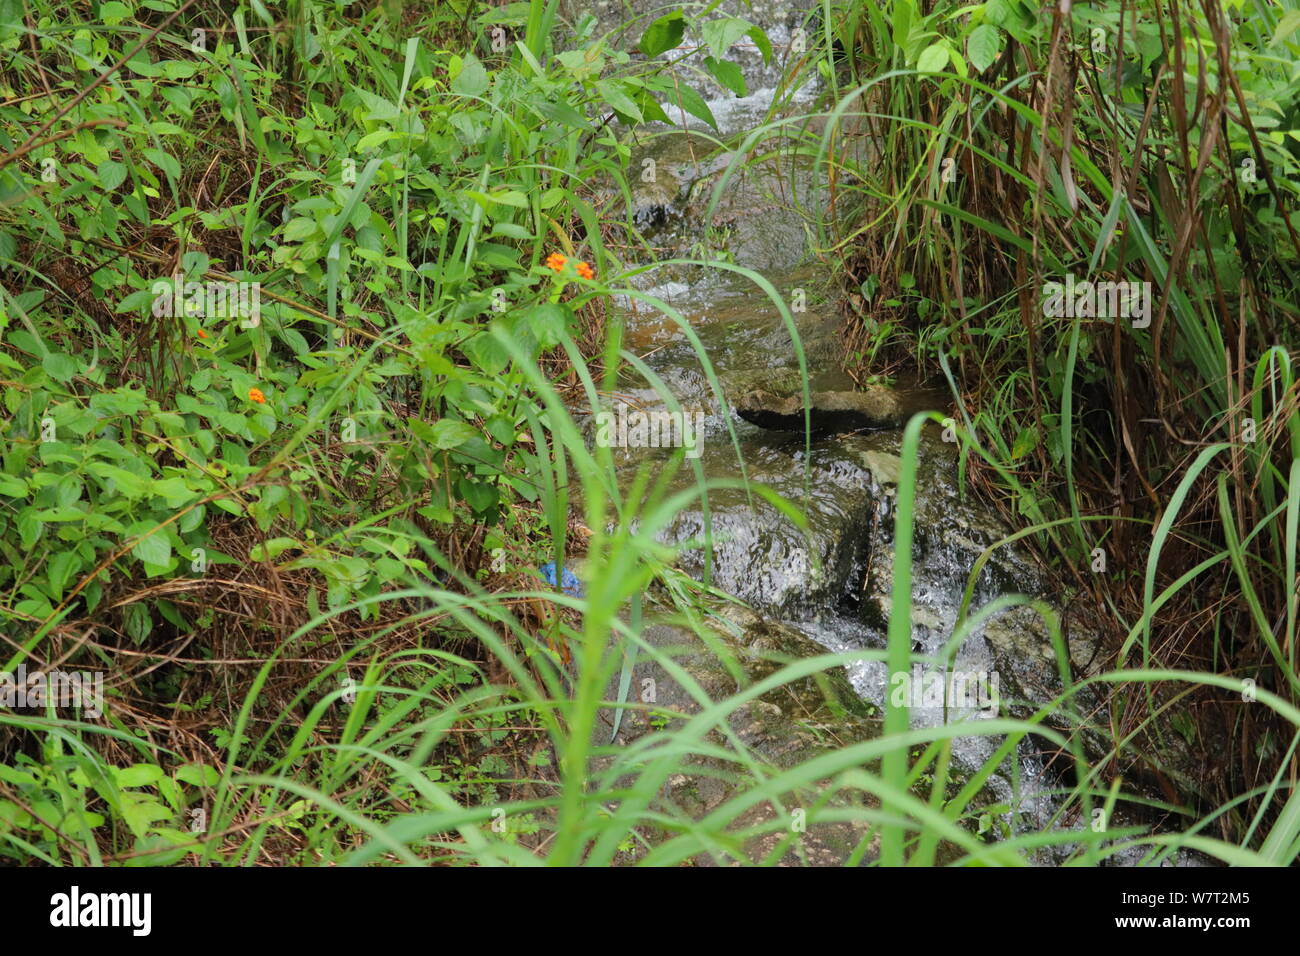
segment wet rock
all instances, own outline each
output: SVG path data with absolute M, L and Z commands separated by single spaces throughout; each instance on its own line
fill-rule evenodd
M 732 402 L 740 417 L 762 428 L 789 431 L 803 431 L 807 420 L 815 434 L 837 433 L 872 428 L 896 428 L 902 425 L 902 405 L 890 389 L 877 388 L 867 391 L 841 391 L 811 392 L 809 405 L 805 407 L 803 394 L 783 394 L 760 390 L 752 391 L 736 397 Z
M 1059 620 L 1071 681 L 1076 686 L 1113 665 L 1100 639 L 1101 622 L 1052 591 L 1024 547 L 1013 544 L 997 547 L 976 578 L 969 607 L 970 615 L 998 597 L 1021 594 L 1036 603 L 1010 606 L 975 627 L 957 649 L 952 669 L 998 676 L 999 715 L 1029 720 L 1064 691 L 1056 645 L 1042 609 Z M 960 494 L 955 446 L 941 441 L 937 428 L 926 428 L 919 447 L 914 526 L 911 615 L 912 652 L 936 659 L 949 645 L 969 577 L 984 552 L 1007 536 L 1008 530 L 988 508 Z M 1113 765 L 1115 742 L 1110 724 L 1112 684 L 1083 686 L 1045 718 L 1043 725 L 1077 740 L 1089 765 L 1111 765 L 1125 776 L 1127 790 L 1149 793 L 1177 804 L 1177 793 L 1206 795 L 1213 753 L 1222 746 L 1214 740 L 1189 740 L 1175 731 L 1139 736 L 1128 744 Z M 896 432 L 843 440 L 841 444 L 858 449 L 880 509 L 868 527 L 862 567 L 849 576 L 865 581 L 856 621 L 830 614 L 799 626 L 831 651 L 885 647 L 895 584 L 894 541 L 901 438 Z M 1066 827 L 1054 818 L 1060 804 L 1049 792 L 1073 786 L 1073 757 L 1042 738 L 1031 736 L 1020 745 L 1018 781 L 1005 768 L 992 775 L 975 805 L 999 804 L 1016 808 L 1019 823 L 1005 819 L 996 827 Z M 970 736 L 954 740 L 954 775 L 973 773 L 993 753 L 1001 738 Z M 865 700 L 883 706 L 890 676 L 882 662 L 864 662 L 850 666 L 851 681 Z M 910 712 L 914 726 L 934 726 L 946 720 L 942 711 L 918 707 Z M 1039 852 L 1040 863 L 1060 862 L 1079 847 L 1068 845 Z M 1144 822 L 1132 809 L 1115 817 L 1114 824 Z M 970 712 L 948 713 L 947 720 L 970 718 Z M 1196 859 L 1186 853 L 1178 855 L 1179 866 Z
M 799 361 L 777 304 L 747 281 L 738 278 L 728 294 L 705 300 L 684 311 L 683 320 L 695 334 L 728 399 L 758 389 L 800 392 Z M 680 403 L 714 400 L 701 357 L 680 326 L 671 319 L 639 313 L 629 317 L 629 342 L 646 353 L 646 362 Z M 831 310 L 795 314 L 795 324 L 813 387 L 820 390 L 851 389 L 852 381 L 838 366 L 843 353 Z M 634 388 L 649 385 L 629 371 L 626 384 Z
M 833 442 L 815 443 L 808 459 L 803 437 L 758 432 L 742 441 L 741 450 L 750 482 L 767 487 L 804 515 L 804 526 L 759 494 L 732 487 L 711 489 L 708 496 L 709 528 L 712 538 L 706 553 L 704 502 L 697 500 L 684 507 L 659 537 L 667 543 L 682 545 L 678 567 L 700 580 L 705 576 L 706 555 L 711 559 L 712 584 L 757 608 L 786 614 L 826 602 L 837 603 L 843 594 L 858 590 L 862 581 L 855 574 L 875 503 L 869 473 L 856 455 Z M 707 444 L 701 462 L 706 478 L 738 479 L 740 470 L 731 444 L 717 441 Z M 681 491 L 695 483 L 693 473 L 683 468 L 672 488 Z
M 640 229 L 645 230 L 664 225 L 668 220 L 681 214 L 678 201 L 684 187 L 667 168 L 656 168 L 654 176 L 647 178 L 639 178 L 634 175 L 631 180 L 633 220 Z

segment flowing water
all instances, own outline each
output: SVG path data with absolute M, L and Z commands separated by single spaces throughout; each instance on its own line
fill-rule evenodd
M 769 110 L 779 94 L 779 116 L 808 114 L 820 93 L 814 81 L 794 91 L 784 85 L 780 64 L 803 17 L 788 4 L 761 3 L 739 14 L 767 28 L 779 61 L 766 67 L 754 49 L 739 52 L 751 95 L 741 99 L 713 85 L 706 91 L 719 131 L 688 115 L 679 126 L 639 134 L 631 162 L 636 218 L 654 249 L 632 255 L 647 270 L 633 278 L 633 286 L 679 313 L 697 337 L 729 402 L 756 389 L 798 395 L 799 362 L 780 309 L 749 277 L 724 268 L 662 263 L 674 259 L 712 260 L 752 269 L 768 280 L 793 309 L 813 392 L 837 393 L 854 387 L 841 368 L 835 293 L 811 249 L 827 191 L 808 163 L 778 151 L 762 162 L 774 143 L 765 140 L 749 157 L 737 153 L 744 133 L 772 120 Z M 894 497 L 901 440 L 899 428 L 828 430 L 807 444 L 803 432 L 760 428 L 719 403 L 699 353 L 677 322 L 635 296 L 623 298 L 627 347 L 641 356 L 662 386 L 630 380 L 619 395 L 633 414 L 668 413 L 665 392 L 699 425 L 698 461 L 707 478 L 747 479 L 775 490 L 805 513 L 807 529 L 742 489 L 709 493 L 713 548 L 686 547 L 681 567 L 699 578 L 709 571 L 713 584 L 833 651 L 885 648 L 892 590 Z M 914 549 L 912 630 L 914 654 L 938 657 L 950 639 L 968 574 L 980 554 L 1008 531 L 958 491 L 956 445 L 943 441 L 938 426 L 927 426 L 920 452 Z M 1047 632 L 1035 612 L 1018 607 L 975 630 L 955 651 L 952 669 L 996 678 L 1001 715 L 1025 716 L 1060 692 L 1056 661 Z M 1085 823 L 1053 820 L 1057 779 L 1031 737 L 989 782 L 981 802 L 991 808 L 984 824 L 995 836 Z M 1045 587 L 1033 565 L 1012 550 L 999 549 L 978 579 L 973 608 L 1004 594 L 1040 595 Z M 882 710 L 891 684 L 884 662 L 858 662 L 848 669 L 853 688 L 868 704 Z M 995 750 L 1001 738 L 967 735 L 953 746 L 956 774 L 971 774 Z M 980 718 L 975 707 L 918 706 L 910 711 L 915 727 Z M 679 544 L 704 538 L 705 516 L 698 506 L 681 512 L 665 538 Z M 898 416 L 949 407 L 943 394 L 906 389 L 898 393 Z M 619 453 L 629 473 L 647 460 L 667 459 L 671 449 L 630 448 Z M 1097 649 L 1087 636 L 1073 633 L 1069 644 L 1076 668 L 1089 667 Z M 682 489 L 696 480 L 686 466 L 675 480 Z

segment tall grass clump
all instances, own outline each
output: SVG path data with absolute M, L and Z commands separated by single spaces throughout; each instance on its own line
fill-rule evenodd
M 860 362 L 908 364 L 952 390 L 967 476 L 1015 520 L 1035 527 L 1036 547 L 1070 589 L 1072 604 L 1089 609 L 1108 631 L 1116 688 L 1104 718 L 1115 746 L 1113 767 L 1188 803 L 1206 830 L 1246 848 L 1293 846 L 1297 737 L 1283 710 L 1259 708 L 1258 689 L 1293 708 L 1300 685 L 1296 664 L 1296 518 L 1300 495 L 1300 411 L 1295 378 L 1300 182 L 1293 75 L 1300 44 L 1294 4 L 1108 3 L 1059 10 L 1000 0 L 958 9 L 899 0 L 885 8 L 840 3 L 836 39 L 851 55 L 841 67 L 842 95 L 823 145 L 840 211 L 824 244 L 846 261 L 854 349 Z M 1147 283 L 1151 308 L 1140 317 L 1049 308 L 1053 285 L 1086 282 Z M 1169 735 L 1181 735 L 1202 764 L 1194 776 L 1162 760 Z

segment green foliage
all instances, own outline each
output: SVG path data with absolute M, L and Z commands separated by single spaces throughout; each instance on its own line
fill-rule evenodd
M 865 366 L 906 356 L 951 387 L 964 472 L 994 486 L 1061 578 L 1109 609 L 1117 666 L 1188 666 L 1260 681 L 1293 705 L 1298 696 L 1294 653 L 1295 537 L 1290 530 L 1300 419 L 1294 387 L 1300 247 L 1300 116 L 1297 110 L 1295 10 L 1241 3 L 1077 6 L 1060 18 L 1017 0 L 996 0 L 957 9 L 898 0 L 883 12 L 841 3 L 840 40 L 858 40 L 835 116 L 863 135 L 840 201 L 853 212 L 833 225 L 825 245 L 850 257 L 845 279 L 863 307 L 854 352 Z M 1046 311 L 1047 285 L 1069 274 L 1081 281 L 1144 282 L 1153 293 L 1143 320 Z M 1245 762 L 1225 757 L 1225 782 L 1209 801 L 1253 801 L 1255 817 L 1233 819 L 1243 846 L 1289 801 L 1285 786 L 1251 790 L 1256 767 L 1254 752 Z M 1187 733 L 1185 711 L 1163 717 L 1162 696 L 1185 693 L 1145 680 L 1140 707 L 1115 707 L 1146 734 Z M 1236 726 L 1242 706 L 1201 693 L 1194 707 Z M 1267 721 L 1258 733 L 1294 740 L 1296 728 Z M 1111 563 L 1103 575 L 1088 565 L 1099 547 Z M 820 154 L 841 146 L 828 131 Z
M 979 788 L 1031 732 L 1072 753 L 1079 778 L 1061 813 L 1111 807 L 1120 796 L 1049 722 L 1072 704 L 1060 624 L 1045 609 L 1068 693 L 1027 718 L 910 731 L 905 709 L 887 709 L 884 735 L 779 770 L 741 741 L 728 721 L 758 696 L 872 654 L 906 670 L 907 559 L 889 649 L 795 661 L 715 702 L 686 676 L 699 711 L 681 715 L 619 699 L 622 710 L 646 709 L 652 732 L 631 748 L 605 746 L 605 690 L 629 654 L 676 668 L 623 614 L 650 592 L 727 658 L 699 594 L 654 535 L 706 488 L 668 496 L 674 466 L 620 487 L 608 449 L 588 449 L 572 401 L 595 405 L 630 356 L 606 310 L 620 277 L 631 212 L 596 208 L 591 184 L 604 181 L 626 197 L 631 137 L 672 110 L 718 125 L 691 76 L 748 93 L 731 50 L 746 39 L 771 61 L 770 38 L 748 20 L 689 9 L 601 33 L 590 15 L 562 30 L 553 1 L 420 9 L 414 23 L 395 5 L 295 4 L 289 18 L 255 0 L 224 12 L 124 0 L 97 5 L 95 20 L 50 4 L 0 5 L 0 532 L 0 624 L 10 648 L 0 670 L 53 662 L 110 671 L 105 720 L 74 719 L 57 711 L 0 713 L 0 856 L 22 864 L 312 863 L 558 863 L 745 861 L 745 840 L 780 833 L 771 863 L 794 845 L 791 794 L 809 794 L 810 820 L 865 823 L 859 860 L 879 835 L 885 862 L 935 863 L 942 845 L 967 864 L 1024 864 L 1039 845 L 1066 845 L 1084 863 L 1139 845 L 1154 863 L 1189 845 L 1234 862 L 1294 862 L 1300 810 L 1281 773 L 1296 746 L 1259 749 L 1279 764 L 1232 843 L 1199 836 L 1212 814 L 1174 835 L 1061 830 L 1014 837 Z M 993 472 L 1065 565 L 1087 553 L 1099 515 L 1081 513 L 1075 459 L 1106 444 L 1081 418 L 1084 391 L 1110 383 L 1109 331 L 1024 316 L 1004 272 L 1024 284 L 1067 269 L 1152 279 L 1169 292 L 1167 340 L 1136 338 L 1129 361 L 1179 401 L 1180 428 L 1213 430 L 1248 406 L 1265 437 L 1233 459 L 1240 486 L 1260 489 L 1258 508 L 1234 503 L 1221 475 L 1204 498 L 1221 533 L 1163 578 L 1175 526 L 1213 454 L 1187 467 L 1154 454 L 1159 436 L 1142 438 L 1151 485 L 1174 488 L 1157 528 L 1123 650 L 1142 649 L 1142 668 L 1098 681 L 1242 688 L 1241 675 L 1282 678 L 1258 690 L 1276 740 L 1294 739 L 1299 428 L 1291 344 L 1273 335 L 1295 322 L 1296 12 L 1236 17 L 1232 58 L 1218 56 L 1220 25 L 1192 16 L 1181 60 L 1150 17 L 1121 32 L 1117 4 L 1075 9 L 1071 82 L 1046 103 L 1026 96 L 1053 43 L 1051 17 L 1018 0 L 952 7 L 825 2 L 818 41 L 796 67 L 826 77 L 843 120 L 868 101 L 873 156 L 830 149 L 842 127 L 828 122 L 821 147 L 841 202 L 826 252 L 849 258 L 854 293 L 885 312 L 856 351 L 874 365 L 903 347 L 982 391 L 981 407 L 962 411 L 963 465 Z M 1251 649 L 1226 676 L 1159 669 L 1160 609 L 1211 567 L 1233 583 Z M 674 774 L 720 756 L 735 768 L 735 791 L 699 819 L 664 810 L 658 796 Z M 1176 65 L 1191 104 L 1235 83 L 1229 123 L 1181 123 L 1165 98 L 1139 143 L 1153 73 Z M 532 569 L 570 553 L 572 505 L 587 541 L 583 599 L 542 589 Z M 951 739 L 975 733 L 1001 739 L 987 765 L 965 783 L 950 778 Z M 1226 292 L 1252 276 L 1246 354 L 1222 361 L 1243 327 L 1221 322 Z M 919 419 L 908 427 L 897 538 L 909 541 Z M 943 158 L 976 160 L 1006 191 L 983 196 L 973 176 L 944 188 Z M 1088 60 L 1094 28 L 1127 47 L 1111 61 Z M 779 299 L 769 281 L 722 258 L 713 263 Z M 958 633 L 1014 602 L 970 612 L 968 589 Z M 746 144 L 789 132 L 774 119 Z M 1061 122 L 1061 99 L 1093 91 Z M 778 811 L 769 821 L 744 822 L 759 803 Z M 1262 178 L 1248 184 L 1236 173 L 1250 157 Z M 630 28 L 641 58 L 615 45 Z M 667 312 L 695 346 L 689 321 Z

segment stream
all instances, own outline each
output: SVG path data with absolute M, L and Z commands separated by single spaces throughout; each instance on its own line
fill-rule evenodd
M 636 221 L 654 247 L 653 258 L 633 249 L 634 268 L 676 259 L 717 259 L 761 273 L 791 306 L 806 356 L 818 432 L 805 446 L 798 358 L 778 306 L 746 276 L 714 266 L 659 265 L 633 277 L 633 286 L 677 310 L 698 336 L 732 408 L 723 411 L 693 344 L 673 320 L 635 297 L 622 297 L 626 348 L 641 357 L 682 409 L 699 417 L 698 462 L 707 478 L 740 479 L 742 463 L 750 481 L 770 487 L 805 513 L 806 532 L 770 504 L 741 490 L 711 491 L 711 583 L 754 609 L 738 618 L 739 644 L 775 646 L 795 654 L 885 648 L 892 596 L 894 504 L 903 424 L 914 411 L 949 412 L 949 396 L 917 389 L 894 389 L 864 409 L 840 363 L 845 351 L 837 333 L 837 300 L 826 270 L 811 256 L 812 225 L 824 212 L 826 189 L 807 165 L 781 155 L 748 164 L 715 143 L 740 144 L 744 133 L 763 123 L 782 83 L 780 64 L 808 4 L 758 2 L 736 14 L 764 26 L 778 54 L 767 67 L 755 49 L 735 50 L 751 94 L 743 98 L 699 80 L 720 131 L 688 115 L 678 127 L 638 131 L 631 162 Z M 956 448 L 933 423 L 925 428 L 920 449 L 913 559 L 912 641 L 915 655 L 938 657 L 951 636 L 968 575 L 984 549 L 1010 533 L 991 512 L 959 493 Z M 1002 716 L 1026 717 L 1061 691 L 1055 655 L 1038 613 L 1019 606 L 977 627 L 956 651 L 952 668 L 998 690 L 992 708 Z M 1068 762 L 1030 736 L 988 781 L 976 804 L 986 809 L 970 826 L 991 840 L 1053 828 L 1082 829 L 1088 820 L 1054 819 Z M 847 669 L 857 712 L 815 718 L 813 736 L 847 741 L 875 734 L 891 683 L 883 662 L 857 662 Z M 767 711 L 750 714 L 756 748 L 784 764 L 807 758 L 825 740 L 805 740 L 809 717 L 786 705 L 769 702 Z M 1013 549 L 999 548 L 978 578 L 971 610 L 1006 594 L 1045 597 L 1047 586 L 1033 562 Z M 663 539 L 684 544 L 680 567 L 698 579 L 705 573 L 703 512 L 695 506 L 680 513 Z M 961 736 L 953 742 L 953 777 L 959 781 L 976 771 L 1002 741 L 998 736 Z M 628 379 L 619 392 L 630 417 L 670 410 L 650 382 Z M 939 706 L 912 707 L 913 727 L 980 718 L 979 707 Z M 679 804 L 705 812 L 726 796 L 710 778 L 668 795 Z M 812 839 L 805 861 L 842 861 L 855 834 L 845 831 Z M 1078 673 L 1099 665 L 1096 639 L 1077 627 L 1070 632 L 1070 653 Z M 666 460 L 673 449 L 628 447 L 615 452 L 629 479 L 639 464 Z M 813 111 L 821 89 L 783 90 L 782 109 L 795 116 Z M 693 675 L 707 688 L 728 692 L 728 680 L 701 656 Z M 655 624 L 647 636 L 666 646 L 687 640 L 680 629 Z M 710 220 L 705 217 L 715 186 L 734 158 L 738 162 Z M 1035 863 L 1058 863 L 1072 847 L 1036 851 Z M 607 23 L 624 5 L 596 2 L 590 10 Z M 674 480 L 677 491 L 696 481 L 688 459 Z M 669 693 L 660 703 L 692 709 L 692 700 Z M 629 719 L 619 737 L 629 740 L 646 729 Z M 1143 854 L 1134 851 L 1109 862 L 1133 863 Z

